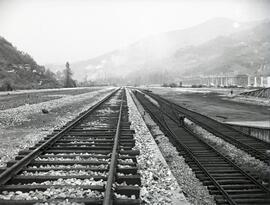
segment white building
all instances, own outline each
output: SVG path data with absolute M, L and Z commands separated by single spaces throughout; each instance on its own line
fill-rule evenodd
M 265 77 L 267 78 L 267 82 L 266 87 L 270 87 L 270 76 L 267 76 L 269 77 Z

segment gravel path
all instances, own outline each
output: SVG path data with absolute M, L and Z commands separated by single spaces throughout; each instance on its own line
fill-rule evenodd
M 141 194 L 142 204 L 153 204 L 157 205 L 168 204 L 181 205 L 188 204 L 175 178 L 172 174 L 166 162 L 156 144 L 151 134 L 137 109 L 137 108 L 128 92 L 127 93 L 127 98 L 129 109 L 129 118 L 132 123 L 132 127 L 135 131 L 136 148 L 140 150 L 140 154 L 138 157 L 139 171 L 141 175 L 142 183 Z
M 16 92 L 16 91 L 0 93 L 0 110 L 3 110 L 18 107 L 27 104 L 35 104 L 56 99 L 57 99 L 68 96 L 74 96 L 95 91 L 104 89 L 105 88 L 97 87 L 90 87 L 86 88 L 80 87 L 76 87 L 78 88 L 69 88 L 71 89 L 64 88 L 60 89 L 36 90 L 22 91 Z
M 0 111 L 0 128 L 4 128 L 12 126 L 19 125 L 25 121 L 29 121 L 28 117 L 34 114 L 41 113 L 41 110 L 44 109 L 48 110 L 49 112 L 54 109 L 57 108 L 76 103 L 78 103 L 87 99 L 90 99 L 98 94 L 105 93 L 106 93 L 113 88 L 106 88 L 103 90 L 91 92 L 90 92 L 74 96 L 69 96 L 61 98 L 35 104 L 31 104 L 31 105 L 27 104 L 14 108 L 3 110 Z
M 76 98 L 72 97 L 57 99 L 57 101 L 41 103 L 29 106 L 22 106 L 13 109 L 5 110 L 5 115 L 8 120 L 4 122 L 13 121 L 11 122 L 17 122 L 11 125 L 2 122 L 2 127 L 0 127 L 0 167 L 6 167 L 6 162 L 12 160 L 17 154 L 21 150 L 33 146 L 49 134 L 53 132 L 54 129 L 60 128 L 64 125 L 69 121 L 75 118 L 80 113 L 86 110 L 93 105 L 106 96 L 110 91 L 110 89 L 103 90 L 89 93 L 76 96 Z M 42 115 L 42 113 L 35 113 L 41 111 L 39 110 L 45 105 L 49 109 L 56 109 L 60 110 L 50 117 L 46 116 L 48 119 L 44 120 L 45 116 Z M 36 115 L 36 117 L 32 119 L 28 122 L 30 125 L 25 124 L 25 120 L 30 120 L 26 117 L 32 117 Z M 0 119 L 4 118 L 1 111 L 0 113 Z M 18 115 L 19 117 L 13 116 Z M 29 108 L 32 107 L 33 109 Z
M 192 204 L 205 205 L 215 205 L 214 198 L 209 193 L 207 187 L 203 186 L 203 184 L 197 179 L 195 175 L 189 167 L 185 162 L 183 157 L 178 155 L 176 148 L 171 144 L 166 136 L 161 132 L 159 128 L 151 118 L 144 110 L 143 108 L 137 100 L 133 98 L 134 99 L 138 109 L 145 121 L 155 139 L 156 143 L 172 172 L 178 183 L 182 189 L 185 195 L 187 200 Z
M 100 87 L 99 86 L 95 87 L 83 87 L 67 88 L 55 88 L 43 89 L 39 89 L 23 90 L 6 91 L 1 91 L 0 94 L 0 96 L 7 95 L 7 94 L 12 95 L 27 94 L 34 93 L 38 93 L 55 92 L 72 91 L 76 90 L 93 89 L 104 89 L 104 87 Z

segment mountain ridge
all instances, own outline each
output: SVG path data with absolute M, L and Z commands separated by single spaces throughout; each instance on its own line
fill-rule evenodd
M 264 22 L 250 29 L 235 33 L 228 36 L 220 36 L 216 38 L 197 46 L 191 46 L 180 49 L 171 56 L 147 68 L 138 70 L 136 71 L 137 75 L 133 80 L 136 84 L 147 83 L 151 83 L 178 82 L 186 79 L 197 78 L 197 79 L 212 76 L 221 76 L 234 77 L 239 75 L 262 76 L 270 76 L 270 21 L 264 21 Z M 135 72 L 127 76 L 127 79 L 131 79 Z M 160 70 L 155 69 L 158 66 Z
M 89 80 L 101 79 L 105 79 L 109 76 L 113 76 L 117 78 L 121 78 L 131 73 L 139 67 L 143 67 L 149 65 L 154 65 L 158 62 L 171 55 L 180 48 L 192 45 L 198 45 L 221 35 L 228 35 L 234 32 L 255 26 L 259 22 L 242 23 L 238 23 L 238 28 L 235 27 L 235 21 L 230 19 L 222 18 L 218 18 L 214 19 L 211 19 L 201 24 L 184 29 L 180 29 L 146 37 L 127 46 L 121 49 L 117 49 L 96 57 L 84 61 L 72 62 L 71 66 L 74 72 L 74 78 L 81 80 L 86 79 L 85 75 L 87 72 Z M 50 66 L 54 69 L 64 67 L 62 66 Z

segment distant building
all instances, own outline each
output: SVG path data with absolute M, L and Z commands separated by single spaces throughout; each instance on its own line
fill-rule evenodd
M 248 83 L 249 79 L 248 81 L 248 75 L 242 74 L 238 74 L 240 75 L 237 75 L 235 79 L 235 83 L 237 86 L 246 87 L 247 87 L 249 82 Z
M 267 79 L 267 86 L 265 87 L 270 87 L 270 76 L 268 76 Z
M 229 86 L 248 87 L 270 87 L 270 76 L 252 75 L 240 74 L 238 75 L 222 75 L 218 76 L 218 75 L 192 77 L 184 78 L 182 80 L 183 84 L 188 85 L 203 85 L 211 87 L 225 87 Z

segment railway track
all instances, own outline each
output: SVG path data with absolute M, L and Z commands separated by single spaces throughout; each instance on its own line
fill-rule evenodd
M 139 194 L 140 192 L 140 177 L 137 171 L 137 166 L 136 155 L 140 153 L 134 149 L 135 142 L 133 137 L 134 131 L 130 129 L 130 123 L 128 120 L 128 110 L 125 91 L 123 88 L 115 91 L 65 126 L 48 136 L 33 147 L 27 150 L 21 151 L 14 161 L 9 162 L 6 169 L 1 170 L 0 179 L 0 204 L 32 204 L 46 202 L 59 203 L 63 201 L 72 203 L 97 204 L 109 205 L 114 204 L 121 204 L 125 205 L 140 204 Z
M 252 156 L 258 159 L 267 163 L 270 159 L 266 152 L 270 149 L 270 144 L 255 137 L 248 135 L 237 130 L 231 127 L 199 113 L 192 111 L 176 104 L 166 99 L 165 99 L 158 95 L 150 92 L 142 91 L 146 94 L 150 96 L 157 101 L 162 108 L 162 110 L 167 112 L 176 119 L 178 114 L 183 115 L 195 123 L 214 135 L 221 138 L 226 141 L 238 148 L 248 153 Z
M 259 180 L 243 170 L 228 158 L 220 153 L 213 147 L 205 142 L 184 126 L 179 126 L 179 121 L 175 120 L 175 116 L 169 113 L 164 111 L 164 107 L 158 107 L 141 93 L 139 92 L 134 92 L 135 95 L 144 108 L 150 115 L 154 121 L 158 124 L 164 133 L 176 147 L 180 155 L 184 157 L 186 162 L 196 175 L 196 176 L 208 189 L 211 195 L 213 195 L 217 204 L 229 204 L 233 205 L 238 204 L 270 204 L 270 191 L 258 181 Z

